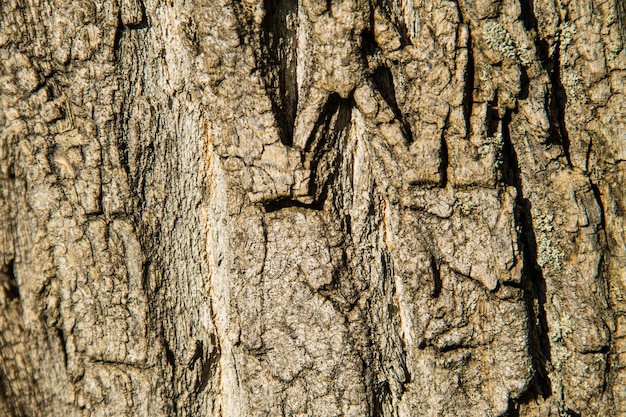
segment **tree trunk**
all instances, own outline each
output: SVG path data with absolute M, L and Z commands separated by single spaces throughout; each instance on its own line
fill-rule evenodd
M 626 177 L 626 70 L 624 0 L 173 0 L 160 2 L 149 0 L 2 0 L 0 10 L 0 416 L 626 416 Z

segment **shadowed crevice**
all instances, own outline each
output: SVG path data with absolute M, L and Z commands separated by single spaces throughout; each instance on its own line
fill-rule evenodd
M 113 47 L 114 58 L 116 62 L 119 61 L 120 57 L 121 40 L 124 33 L 125 28 L 122 21 L 121 12 L 118 15 L 117 24 L 114 36 Z
M 473 45 L 472 46 L 471 28 L 469 28 L 470 33 L 469 36 L 469 40 L 467 46 L 467 57 L 468 57 L 465 75 L 464 93 L 463 100 L 463 107 L 466 130 L 465 138 L 469 139 L 471 132 L 471 117 L 473 110 L 474 99 L 473 95 L 475 87 L 475 69 Z
M 528 31 L 534 31 L 539 34 L 538 20 L 535 13 L 533 0 L 519 0 L 520 8 L 520 18 L 524 24 L 525 29 Z M 541 61 L 542 65 L 547 66 L 551 65 L 549 53 L 549 46 L 547 41 L 541 36 L 535 36 L 535 44 L 537 52 Z
M 375 38 L 374 33 L 370 30 L 364 30 L 361 35 L 361 50 L 364 60 L 367 61 L 367 57 L 373 56 L 379 50 L 379 46 Z M 373 25 L 373 23 L 370 24 Z
M 310 162 L 311 178 L 309 185 L 309 193 L 316 202 L 323 202 L 327 198 L 329 185 L 337 179 L 341 171 L 342 149 L 346 141 L 351 121 L 354 104 L 352 97 L 345 99 L 334 93 L 330 97 L 322 115 L 314 130 L 312 137 L 312 142 L 308 143 L 305 151 L 311 156 L 307 158 Z
M 442 283 L 439 265 L 433 256 L 430 256 L 430 262 L 431 270 L 433 278 L 433 286 L 432 297 L 435 298 L 439 297 L 442 287 Z
M 524 24 L 525 29 L 528 30 L 537 29 L 538 25 L 537 19 L 534 12 L 534 7 L 533 0 L 519 0 L 520 6 L 520 18 Z
M 199 358 L 201 362 L 201 370 L 194 389 L 194 393 L 197 395 L 201 393 L 207 386 L 211 378 L 216 375 L 218 363 L 221 356 L 221 349 L 216 337 L 215 334 L 211 334 L 210 339 L 208 356 L 205 357 L 202 348 L 202 341 L 197 341 L 197 347 L 199 346 L 200 350 L 199 354 Z M 195 354 L 198 354 L 197 350 Z
M 0 269 L 0 282 L 4 290 L 7 301 L 20 300 L 21 296 L 16 275 L 15 270 L 15 266 L 14 261 L 12 258 L 7 264 L 3 265 Z
M 449 111 L 444 123 L 444 127 L 441 132 L 440 141 L 440 150 L 439 154 L 440 160 L 439 168 L 438 168 L 440 175 L 439 188 L 446 188 L 448 181 L 449 155 L 448 144 L 446 138 L 446 134 L 448 130 L 449 124 L 450 113 Z
M 377 0 L 376 5 L 385 15 L 387 19 L 391 22 L 398 33 L 400 35 L 401 47 L 405 47 L 412 44 L 404 16 L 398 8 L 398 4 L 402 4 L 395 0 Z
M 549 133 L 549 143 L 557 143 L 562 146 L 566 160 L 571 166 L 570 153 L 570 143 L 565 121 L 565 110 L 567 102 L 567 97 L 566 92 L 561 81 L 560 54 L 560 42 L 558 42 L 553 49 L 554 53 L 550 56 L 550 46 L 539 31 L 538 21 L 534 11 L 534 4 L 532 0 L 520 0 L 520 7 L 521 13 L 520 17 L 524 23 L 526 30 L 532 30 L 540 34 L 535 37 L 535 45 L 542 65 L 548 74 L 550 78 L 551 89 L 549 94 L 548 111 L 550 124 Z M 525 99 L 528 95 L 528 87 L 525 88 L 525 84 L 528 84 L 528 77 L 524 69 L 522 72 L 522 89 L 519 99 Z
M 560 47 L 557 47 L 555 53 L 553 60 L 554 64 L 551 73 L 550 71 L 551 89 L 549 97 L 549 115 L 550 125 L 548 143 L 557 143 L 561 145 L 568 164 L 571 166 L 570 149 L 570 142 L 565 119 L 565 115 L 567 103 L 567 94 L 561 80 L 560 57 Z
M 498 105 L 497 95 L 493 102 L 488 103 L 485 120 L 486 136 L 489 138 L 493 138 L 497 134 L 500 124 L 501 120 L 497 109 Z
M 290 147 L 293 142 L 293 134 L 298 102 L 297 69 L 297 27 L 298 1 L 290 0 L 264 0 L 264 7 L 266 12 L 262 23 L 261 42 L 260 69 L 278 127 L 281 142 Z
M 194 370 L 196 362 L 203 359 L 204 353 L 204 344 L 202 340 L 196 340 L 196 345 L 193 356 L 192 357 L 189 361 L 188 363 L 188 367 L 190 370 Z
M 315 210 L 322 210 L 328 195 L 330 185 L 336 181 L 340 175 L 343 156 L 343 147 L 346 140 L 351 121 L 354 104 L 353 98 L 341 98 L 338 93 L 333 93 L 329 97 L 319 117 L 305 146 L 303 157 L 304 161 L 309 167 L 311 174 L 307 196 L 312 197 L 312 202 L 305 203 L 292 198 L 282 198 L 263 202 L 266 212 L 272 212 L 291 207 L 300 207 Z
M 390 387 L 388 381 L 381 381 L 375 384 L 373 392 L 373 401 L 372 417 L 385 417 L 384 408 L 384 404 L 389 404 L 391 401 L 391 392 Z
M 175 357 L 173 352 L 172 351 L 166 338 L 162 335 L 165 353 L 166 353 L 166 359 L 169 365 L 174 369 L 176 368 Z
M 531 212 L 531 203 L 524 195 L 517 154 L 510 137 L 509 125 L 511 121 L 511 115 L 508 111 L 502 121 L 503 155 L 502 177 L 505 184 L 515 187 L 517 194 L 515 214 L 515 219 L 520 231 L 518 236 L 523 252 L 522 286 L 524 287 L 524 299 L 528 316 L 530 346 L 529 350 L 536 373 L 529 389 L 517 402 L 521 403 L 534 400 L 539 396 L 546 398 L 552 396 L 552 384 L 547 371 L 551 356 L 551 350 L 545 306 L 546 302 L 546 285 L 544 276 L 537 260 L 537 242 Z
M 604 204 L 603 202 L 601 193 L 599 188 L 596 184 L 592 183 L 591 184 L 591 189 L 593 193 L 599 209 L 600 211 L 600 226 L 603 231 L 606 231 L 606 217 Z
M 281 199 L 270 200 L 263 202 L 263 206 L 266 213 L 275 212 L 287 208 L 296 207 L 314 210 L 318 211 L 322 209 L 321 205 L 317 203 L 304 203 L 300 201 L 289 198 L 279 198 Z
M 56 331 L 57 336 L 59 340 L 61 351 L 63 358 L 63 362 L 66 369 L 67 369 L 68 363 L 67 343 L 64 331 L 60 328 L 57 328 Z
M 411 143 L 413 140 L 413 134 L 410 125 L 402 113 L 398 105 L 396 98 L 395 86 L 392 71 L 386 66 L 380 66 L 374 70 L 371 76 L 371 80 L 387 104 L 394 114 L 394 116 L 400 124 L 401 129 L 407 143 Z
M 160 335 L 160 339 L 163 345 L 163 348 L 165 352 L 165 358 L 170 367 L 171 367 L 170 380 L 171 387 L 176 387 L 177 373 L 177 366 L 175 357 L 174 353 L 171 349 L 170 345 L 168 341 L 163 328 L 161 328 Z M 178 391 L 174 389 L 171 396 L 171 402 L 172 410 L 178 410 L 179 395 Z
M 564 155 L 569 165 L 571 165 L 570 150 L 570 141 L 565 120 L 565 114 L 567 102 L 567 95 L 561 79 L 561 68 L 560 64 L 561 48 L 559 40 L 553 48 L 554 53 L 550 54 L 550 46 L 547 40 L 543 37 L 539 31 L 538 21 L 534 11 L 534 4 L 532 0 L 520 0 L 520 7 L 521 13 L 520 17 L 524 23 L 526 29 L 536 31 L 540 35 L 535 37 L 535 45 L 541 64 L 548 74 L 550 79 L 550 87 L 547 106 L 548 116 L 550 122 L 548 143 L 557 144 L 562 146 Z M 522 100 L 528 97 L 528 76 L 523 68 L 521 76 L 522 89 L 518 98 Z
M 144 3 L 142 0 L 134 0 L 136 3 L 137 11 L 140 15 L 140 19 L 135 23 L 129 23 L 124 26 L 130 29 L 144 29 L 148 27 L 147 15 Z
M 520 91 L 517 98 L 520 101 L 525 100 L 529 97 L 530 89 L 530 82 L 526 68 L 524 66 L 520 66 Z

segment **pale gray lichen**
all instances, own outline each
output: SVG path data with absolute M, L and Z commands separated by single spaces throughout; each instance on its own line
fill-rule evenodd
M 565 48 L 570 45 L 573 40 L 574 36 L 576 33 L 576 28 L 575 24 L 568 22 L 563 22 L 558 28 L 558 37 L 562 48 Z
M 535 225 L 537 232 L 537 261 L 539 266 L 543 268 L 544 266 L 549 265 L 557 269 L 561 269 L 562 265 L 561 263 L 565 256 L 564 252 L 556 246 L 554 246 L 550 237 L 552 237 L 554 232 L 554 228 L 551 224 L 554 218 L 554 216 L 550 214 L 546 215 L 540 216 L 535 220 Z
M 531 61 L 530 56 L 530 49 L 527 45 L 517 42 L 505 28 L 499 23 L 493 20 L 489 20 L 484 23 L 482 33 L 484 38 L 487 43 L 494 51 L 498 52 L 503 56 L 523 65 L 526 66 L 530 65 Z
M 560 344 L 557 344 L 551 347 L 552 353 L 552 363 L 555 369 L 558 371 L 562 370 L 563 365 L 572 355 L 572 353 L 567 347 Z
M 568 98 L 576 101 L 585 103 L 587 100 L 584 94 L 582 86 L 583 86 L 583 80 L 580 74 L 576 73 L 573 69 L 565 68 L 562 73 L 562 84 L 566 91 Z
M 570 70 L 566 70 L 563 74 L 563 78 L 562 83 L 565 87 L 572 89 L 578 86 L 582 83 L 582 77 L 578 74 Z
M 626 296 L 623 293 L 620 287 L 616 285 L 617 286 L 613 286 L 610 290 L 610 294 L 612 299 L 620 302 L 626 300 Z
M 550 44 L 549 53 L 551 57 L 555 53 L 556 48 L 565 49 L 571 44 L 577 31 L 575 24 L 568 22 L 562 22 L 557 28 L 554 40 L 555 41 Z
M 558 325 L 552 330 L 550 334 L 550 338 L 552 342 L 557 342 L 562 341 L 566 338 L 573 333 L 573 326 L 571 316 L 565 314 L 556 324 Z
M 455 208 L 459 210 L 464 216 L 469 216 L 479 208 L 476 203 L 476 202 L 471 199 L 470 195 L 466 194 L 458 195 L 455 204 Z
M 482 159 L 493 152 L 497 156 L 501 155 L 502 149 L 503 139 L 501 131 L 499 131 L 492 136 L 486 137 L 485 142 L 478 147 L 478 152 Z

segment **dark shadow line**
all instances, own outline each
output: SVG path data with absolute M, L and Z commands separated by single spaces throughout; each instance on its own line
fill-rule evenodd
M 466 129 L 466 139 L 469 139 L 471 132 L 471 117 L 473 110 L 473 94 L 475 87 L 475 67 L 472 41 L 471 35 L 468 42 L 467 51 L 468 57 L 466 77 L 463 105 L 464 114 Z M 471 31 L 471 28 L 467 30 Z
M 386 66 L 380 66 L 374 70 L 370 78 L 372 82 L 380 93 L 382 97 L 393 112 L 395 117 L 399 122 L 404 136 L 407 143 L 411 143 L 413 140 L 413 134 L 410 125 L 401 111 L 398 105 L 396 98 L 395 86 L 392 71 Z
M 515 214 L 516 222 L 522 230 L 518 235 L 523 251 L 522 285 L 527 288 L 524 292 L 524 298 L 529 319 L 529 333 L 530 344 L 529 353 L 532 358 L 533 364 L 537 372 L 534 378 L 537 392 L 533 394 L 532 388 L 528 393 L 527 398 L 523 401 L 529 401 L 539 393 L 544 399 L 552 396 L 552 384 L 549 378 L 547 369 L 551 356 L 551 351 L 545 307 L 546 299 L 546 288 L 545 279 L 537 260 L 537 242 L 531 212 L 531 202 L 524 196 L 520 170 L 516 151 L 511 139 L 509 128 L 511 120 L 510 110 L 502 120 L 503 154 L 502 178 L 506 184 L 514 187 L 517 192 L 517 197 Z M 535 302 L 537 310 L 535 315 Z
M 265 15 L 261 24 L 260 50 L 257 54 L 257 59 L 260 64 L 260 71 L 264 81 L 265 89 L 270 99 L 273 113 L 277 123 L 281 142 L 287 146 L 292 146 L 295 121 L 297 113 L 298 95 L 298 89 L 296 77 L 297 62 L 296 45 L 296 31 L 288 27 L 287 20 L 289 15 L 297 14 L 298 6 L 298 1 L 286 0 L 264 0 Z

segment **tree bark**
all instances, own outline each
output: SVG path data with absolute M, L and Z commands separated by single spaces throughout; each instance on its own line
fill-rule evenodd
M 161 2 L 146 0 L 4 0 L 0 8 L 0 416 L 626 416 L 626 199 L 626 66 L 624 0 L 174 0 Z

